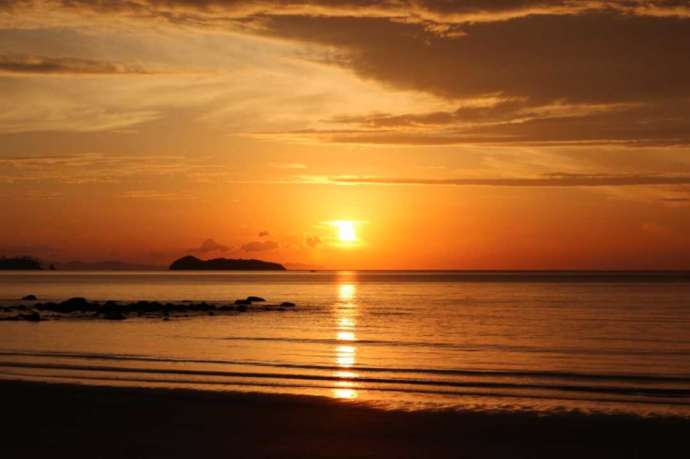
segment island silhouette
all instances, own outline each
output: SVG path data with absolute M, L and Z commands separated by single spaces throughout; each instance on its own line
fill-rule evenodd
M 26 256 L 21 257 L 12 257 L 8 258 L 4 257 L 0 257 L 0 270 L 40 270 L 42 269 L 40 261 L 32 257 Z
M 285 271 L 286 269 L 282 264 L 254 259 L 233 259 L 219 258 L 203 260 L 193 256 L 185 256 L 173 262 L 168 269 L 173 270 L 247 270 L 270 271 Z

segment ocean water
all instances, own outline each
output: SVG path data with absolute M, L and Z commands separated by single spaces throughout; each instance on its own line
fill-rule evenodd
M 17 299 L 31 293 L 46 301 L 81 296 L 94 300 L 204 300 L 221 304 L 255 294 L 273 301 L 293 301 L 299 305 L 294 311 L 249 312 L 230 316 L 187 317 L 168 321 L 135 318 L 120 322 L 72 319 L 36 323 L 0 322 L 0 378 L 102 384 L 319 395 L 395 409 L 435 409 L 576 411 L 690 416 L 690 275 L 669 273 L 379 272 L 292 272 L 270 273 L 226 272 L 0 272 L 0 304 L 18 304 Z

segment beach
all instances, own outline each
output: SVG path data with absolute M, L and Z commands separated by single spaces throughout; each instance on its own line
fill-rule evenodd
M 34 457 L 173 458 L 178 457 L 379 458 L 641 458 L 674 457 L 684 450 L 690 434 L 690 345 L 687 336 L 690 284 L 684 276 L 613 273 L 487 273 L 387 272 L 275 273 L 11 273 L 0 276 L 2 306 L 24 304 L 21 314 L 40 311 L 41 321 L 11 320 L 0 323 L 0 402 L 3 409 L 3 457 Z M 260 295 L 270 305 L 293 300 L 297 306 L 282 309 L 249 304 L 245 311 L 224 309 L 238 298 Z M 120 320 L 107 320 L 103 307 L 123 312 Z M 75 311 L 69 299 L 77 294 L 88 298 Z M 185 309 L 164 315 L 168 302 Z M 16 300 L 32 292 L 39 300 Z
M 403 411 L 382 409 L 318 397 L 238 393 L 220 393 L 185 390 L 105 387 L 4 381 L 0 383 L 0 398 L 4 416 L 3 457 L 92 457 L 96 458 L 137 457 L 228 457 L 349 458 L 386 457 L 397 458 L 442 457 L 523 458 L 533 457 L 590 458 L 676 457 L 686 449 L 690 426 L 688 419 L 565 413 L 545 415 L 523 412 Z

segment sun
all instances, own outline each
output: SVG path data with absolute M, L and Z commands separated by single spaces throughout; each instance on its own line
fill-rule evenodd
M 332 221 L 331 224 L 336 228 L 337 232 L 337 237 L 340 242 L 345 243 L 353 243 L 358 241 L 355 222 L 350 220 L 340 220 L 336 221 Z

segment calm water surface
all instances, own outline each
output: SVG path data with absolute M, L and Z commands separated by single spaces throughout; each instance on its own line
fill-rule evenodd
M 312 394 L 375 404 L 391 408 L 424 409 L 443 407 L 485 410 L 502 409 L 612 411 L 690 416 L 690 281 L 685 277 L 675 278 L 648 276 L 434 272 L 333 272 L 235 273 L 133 272 L 10 272 L 0 274 L 0 303 L 14 303 L 29 292 L 46 301 L 81 296 L 94 300 L 202 300 L 225 303 L 250 295 L 260 295 L 272 301 L 292 301 L 298 304 L 296 311 L 247 313 L 234 316 L 181 318 L 176 320 L 130 319 L 121 323 L 97 320 L 64 320 L 36 323 L 0 322 L 0 378 L 60 381 L 101 384 Z

